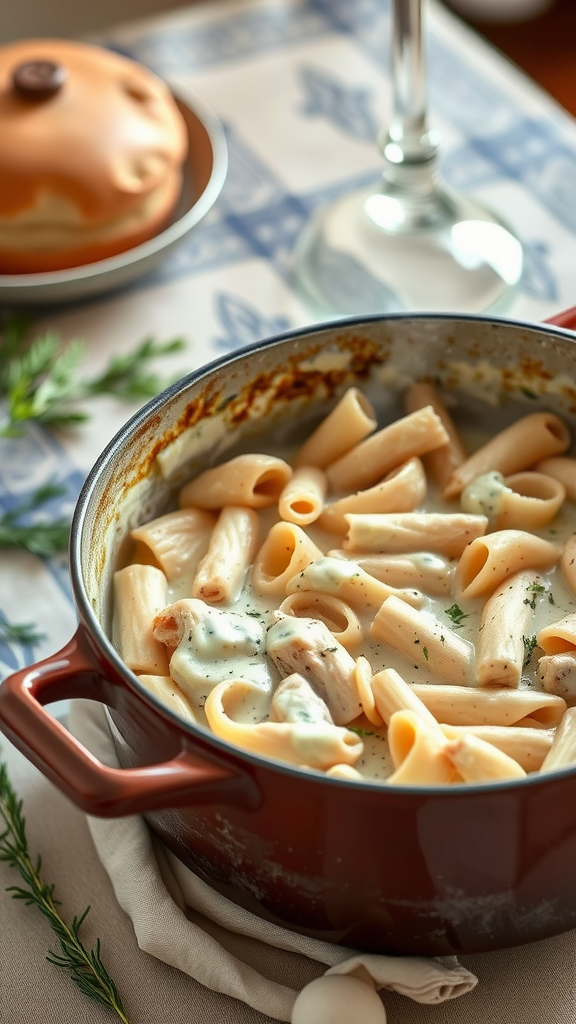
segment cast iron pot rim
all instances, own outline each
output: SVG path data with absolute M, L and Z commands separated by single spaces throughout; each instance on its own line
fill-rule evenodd
M 126 421 L 104 448 L 89 472 L 81 489 L 72 518 L 69 548 L 69 569 L 75 600 L 82 619 L 89 628 L 90 636 L 132 690 L 180 730 L 221 752 L 229 759 L 231 755 L 254 766 L 316 784 L 350 788 L 350 782 L 272 760 L 234 746 L 195 724 L 187 722 L 165 706 L 144 687 L 122 660 L 95 615 L 86 593 L 81 570 L 81 546 L 84 523 L 94 488 L 100 476 L 135 431 L 170 400 L 201 379 L 256 352 L 304 337 L 342 328 L 370 326 L 380 322 L 415 320 L 468 323 L 484 322 L 488 325 L 529 330 L 576 344 L 573 331 L 551 325 L 483 314 L 437 313 L 411 312 L 361 316 L 307 325 L 266 338 L 205 363 L 176 381 L 144 405 Z M 402 786 L 388 788 L 376 780 L 354 781 L 354 786 L 364 792 L 383 792 L 388 798 L 419 797 L 457 799 L 474 794 L 500 794 L 512 790 L 541 787 L 573 778 L 576 774 L 575 767 L 556 771 L 540 776 L 536 773 L 525 778 L 498 783 L 466 784 L 459 786 Z

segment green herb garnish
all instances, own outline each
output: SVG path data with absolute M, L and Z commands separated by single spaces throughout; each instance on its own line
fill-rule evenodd
M 457 629 L 463 627 L 463 620 L 469 616 L 469 614 L 463 612 L 461 608 L 455 603 L 444 611 L 452 621 Z
M 430 660 L 429 659 L 429 656 L 427 647 L 425 645 L 422 650 L 423 650 L 423 654 L 426 661 Z
M 18 643 L 31 646 L 37 646 L 45 637 L 45 635 L 37 632 L 34 624 L 30 623 L 14 624 L 0 618 L 0 642 L 11 643 Z
M 85 344 L 76 338 L 63 346 L 56 332 L 50 330 L 31 341 L 27 341 L 27 322 L 21 317 L 6 325 L 0 338 L 0 396 L 7 400 L 7 422 L 0 429 L 0 436 L 13 437 L 22 434 L 22 424 L 31 421 L 53 427 L 68 427 L 89 419 L 89 413 L 79 405 L 86 399 L 101 394 L 109 394 L 125 400 L 145 401 L 155 396 L 169 383 L 150 371 L 150 362 L 158 357 L 180 351 L 185 347 L 182 338 L 159 344 L 149 337 L 132 352 L 112 357 L 102 374 L 91 379 L 82 379 L 79 373 L 85 353 Z
M 25 885 L 6 888 L 13 898 L 21 900 L 28 906 L 35 906 L 46 918 L 59 943 L 59 952 L 50 951 L 47 955 L 48 962 L 68 972 L 74 982 L 84 994 L 113 1011 L 124 1024 L 129 1023 L 119 994 L 101 959 L 99 939 L 94 950 L 86 950 L 79 936 L 80 929 L 89 911 L 90 906 L 78 917 L 74 917 L 71 925 L 67 925 L 57 909 L 58 901 L 54 897 L 54 885 L 45 883 L 41 876 L 41 857 L 33 860 L 29 852 L 21 801 L 17 797 L 10 783 L 5 764 L 0 764 L 0 859 L 18 872 Z
M 529 637 L 524 636 L 522 637 L 524 645 L 525 653 L 523 667 L 526 667 L 530 663 L 531 657 L 535 647 L 537 646 L 537 640 L 536 635 L 533 635 Z
M 51 499 L 65 493 L 65 488 L 57 484 L 49 482 L 36 490 L 27 502 L 0 514 L 0 548 L 22 548 L 37 556 L 46 558 L 66 549 L 70 530 L 70 521 L 62 518 L 51 521 L 39 521 L 27 524 L 20 521 L 24 515 L 39 508 Z

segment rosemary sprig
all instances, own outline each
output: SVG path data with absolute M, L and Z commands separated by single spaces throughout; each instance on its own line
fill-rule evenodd
M 0 396 L 6 399 L 7 420 L 0 428 L 0 437 L 14 437 L 22 434 L 22 424 L 31 421 L 53 427 L 69 427 L 87 420 L 90 414 L 80 405 L 84 400 L 99 394 L 110 394 L 127 401 L 144 401 L 155 396 L 170 382 L 151 372 L 149 367 L 152 360 L 181 351 L 185 345 L 181 338 L 162 343 L 148 337 L 130 353 L 114 356 L 101 374 L 91 379 L 79 376 L 85 353 L 85 344 L 76 338 L 63 346 L 56 332 L 50 331 L 30 341 L 26 341 L 28 323 L 23 317 L 9 321 L 0 337 Z
M 26 513 L 36 510 L 51 499 L 65 493 L 65 488 L 50 481 L 34 491 L 29 500 L 14 508 L 0 514 L 0 548 L 22 548 L 37 556 L 47 558 L 67 548 L 70 526 L 70 520 L 63 518 L 47 521 L 40 521 L 26 524 L 19 521 Z
M 35 625 L 31 623 L 12 623 L 0 617 L 0 642 L 9 643 L 17 643 L 33 647 L 38 645 L 45 638 L 45 634 L 37 632 Z
M 89 907 L 69 925 L 62 918 L 57 908 L 59 902 L 54 897 L 54 885 L 45 883 L 41 876 L 41 857 L 33 860 L 29 852 L 21 801 L 17 797 L 11 785 L 5 764 L 0 762 L 0 827 L 4 828 L 0 835 L 0 859 L 18 872 L 24 884 L 7 888 L 13 899 L 19 899 L 29 906 L 35 906 L 46 918 L 59 943 L 59 952 L 50 951 L 47 956 L 48 962 L 68 972 L 75 983 L 84 994 L 113 1011 L 124 1024 L 129 1024 L 119 993 L 101 959 L 99 939 L 95 949 L 87 950 L 78 935 L 89 911 Z

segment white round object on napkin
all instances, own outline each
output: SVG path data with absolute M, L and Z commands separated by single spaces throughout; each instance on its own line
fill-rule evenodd
M 311 982 L 302 989 L 295 1001 L 292 1011 L 291 1024 L 356 1024 L 360 1021 L 364 1024 L 386 1024 L 386 1014 L 381 1000 L 373 987 L 358 978 L 347 975 L 324 975 Z

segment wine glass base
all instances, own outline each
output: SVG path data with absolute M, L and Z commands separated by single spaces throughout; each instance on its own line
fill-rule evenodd
M 319 319 L 330 319 L 348 316 L 404 311 L 502 312 L 512 300 L 522 273 L 522 247 L 512 233 L 490 210 L 467 198 L 441 192 L 443 216 L 440 223 L 432 227 L 406 227 L 401 201 L 372 187 L 344 197 L 315 214 L 302 234 L 295 250 L 295 272 L 296 284 L 304 300 Z

